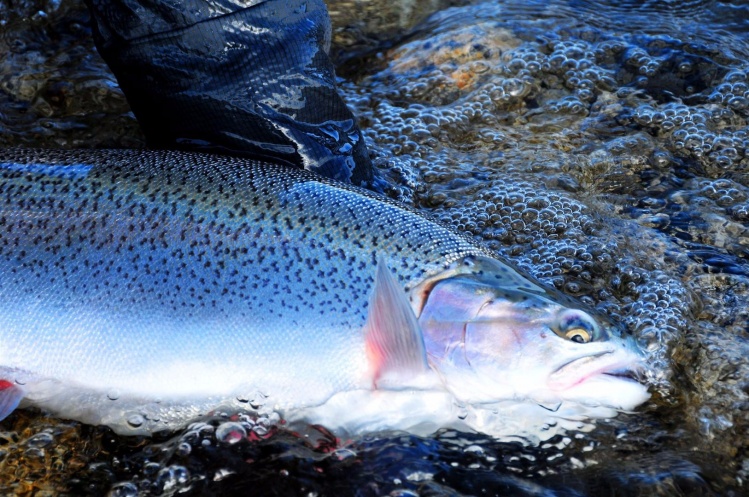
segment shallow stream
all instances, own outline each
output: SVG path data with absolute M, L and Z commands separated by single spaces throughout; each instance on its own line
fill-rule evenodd
M 243 420 L 210 417 L 189 429 L 153 439 L 115 436 L 109 430 L 55 419 L 33 411 L 18 411 L 0 424 L 0 493 L 27 495 L 262 495 L 525 496 L 746 495 L 749 482 L 749 22 L 749 6 L 739 1 L 538 1 L 472 2 L 395 2 L 341 0 L 329 2 L 334 28 L 334 48 L 343 95 L 360 119 L 373 159 L 393 186 L 391 194 L 480 239 L 537 278 L 591 304 L 611 316 L 643 344 L 653 369 L 648 379 L 654 397 L 636 412 L 598 423 L 593 432 L 560 435 L 537 447 L 447 431 L 428 438 L 388 434 L 341 442 L 319 427 L 301 435 L 263 421 L 238 442 L 232 427 Z M 0 1 L 0 146 L 67 148 L 141 147 L 144 141 L 115 80 L 93 48 L 86 9 L 76 0 Z

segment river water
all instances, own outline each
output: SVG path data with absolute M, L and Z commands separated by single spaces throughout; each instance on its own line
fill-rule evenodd
M 51 418 L 35 411 L 17 411 L 0 426 L 0 492 L 27 495 L 310 495 L 409 496 L 506 495 L 527 496 L 744 495 L 749 493 L 749 133 L 749 6 L 739 1 L 618 1 L 396 2 L 342 0 L 329 2 L 334 28 L 334 48 L 343 95 L 360 119 L 374 161 L 393 186 L 389 193 L 480 239 L 532 275 L 608 313 L 643 344 L 651 364 L 651 400 L 635 412 L 598 422 L 593 432 L 561 434 L 540 445 L 493 440 L 479 435 L 447 432 L 425 438 L 393 434 L 340 442 L 321 428 L 303 434 L 286 432 L 281 425 L 259 423 L 248 438 L 237 442 L 226 417 L 209 417 L 190 429 L 152 439 L 114 436 L 109 430 Z M 80 2 L 67 0 L 0 2 L 0 146 L 71 148 L 143 146 L 143 139 L 114 78 L 93 49 L 87 13 Z

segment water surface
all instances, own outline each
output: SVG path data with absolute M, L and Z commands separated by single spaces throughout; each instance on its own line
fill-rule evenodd
M 3 422 L 0 434 L 0 488 L 3 493 L 93 495 L 244 495 L 249 489 L 262 495 L 743 495 L 747 493 L 749 434 L 749 95 L 749 7 L 740 2 L 610 1 L 474 2 L 447 9 L 441 2 L 392 3 L 331 1 L 343 94 L 360 119 L 374 160 L 395 187 L 389 193 L 477 237 L 532 274 L 612 316 L 644 345 L 653 368 L 649 381 L 654 398 L 636 412 L 602 422 L 590 433 L 566 433 L 538 446 L 492 440 L 479 435 L 447 432 L 426 438 L 382 434 L 346 443 L 319 429 L 293 434 L 267 419 L 251 426 L 250 436 L 237 442 L 231 428 L 244 420 L 215 416 L 182 432 L 149 439 L 115 437 L 109 430 L 55 419 L 33 411 L 19 411 Z M 143 146 L 143 138 L 113 77 L 93 49 L 86 10 L 76 1 L 3 2 L 0 9 L 0 146 L 73 148 Z

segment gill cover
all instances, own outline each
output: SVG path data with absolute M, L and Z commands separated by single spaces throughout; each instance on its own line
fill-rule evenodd
M 419 317 L 429 296 L 435 285 L 442 281 L 458 277 L 466 277 L 475 283 L 488 287 L 495 287 L 499 286 L 508 291 L 517 291 L 537 295 L 546 295 L 546 290 L 539 286 L 534 284 L 511 267 L 497 260 L 486 257 L 472 255 L 456 260 L 440 272 L 427 278 L 412 290 L 410 296 L 413 308 Z
M 512 308 L 512 318 L 527 321 L 531 316 L 536 319 L 545 318 L 549 329 L 562 338 L 581 344 L 609 338 L 609 334 L 590 313 L 578 308 L 578 304 L 564 294 L 536 285 L 513 268 L 497 260 L 479 256 L 468 256 L 454 262 L 443 271 L 426 279 L 411 291 L 411 303 L 421 321 L 427 304 L 431 301 L 430 316 L 423 319 L 435 322 L 463 322 L 481 320 L 500 320 L 508 317 L 505 312 Z

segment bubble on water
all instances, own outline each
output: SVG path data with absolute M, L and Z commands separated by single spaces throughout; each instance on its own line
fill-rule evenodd
M 248 398 L 248 402 L 253 409 L 259 409 L 263 407 L 267 401 L 268 395 L 263 392 L 259 390 L 255 390 Z
M 197 422 L 189 424 L 180 437 L 179 441 L 191 447 L 202 443 L 202 441 L 207 440 L 210 444 L 210 440 L 213 436 L 215 429 L 212 425 L 206 422 Z
M 550 102 L 549 105 L 549 111 L 557 113 L 569 114 L 588 115 L 588 106 L 582 102 L 579 96 L 568 96 L 559 100 Z
M 157 488 L 163 493 L 167 493 L 176 491 L 184 487 L 189 483 L 190 475 L 188 470 L 184 466 L 178 465 L 170 465 L 160 470 L 157 474 L 154 482 Z
M 152 477 L 156 475 L 160 471 L 162 467 L 160 463 L 156 462 L 148 462 L 143 466 L 142 473 L 147 477 Z
M 252 432 L 260 437 L 264 437 L 270 433 L 271 424 L 265 420 L 259 420 L 257 424 L 252 427 Z
M 181 442 L 176 446 L 175 450 L 175 454 L 179 456 L 180 457 L 185 457 L 189 455 L 192 451 L 192 445 L 189 443 L 185 442 Z
M 137 413 L 133 413 L 128 415 L 126 419 L 127 423 L 134 428 L 138 428 L 142 426 L 146 421 L 143 415 Z
M 43 448 L 36 447 L 32 447 L 27 449 L 23 452 L 25 458 L 31 460 L 35 459 L 42 460 L 45 458 L 46 453 Z
M 138 497 L 139 493 L 139 490 L 137 485 L 131 482 L 120 482 L 113 485 L 107 494 L 107 497 Z
M 749 203 L 739 203 L 731 206 L 728 210 L 729 215 L 735 220 L 743 223 L 749 222 Z
M 215 435 L 217 440 L 222 443 L 232 445 L 247 438 L 247 431 L 243 424 L 238 422 L 228 421 L 222 423 L 216 428 Z
M 155 403 L 146 407 L 142 413 L 145 420 L 155 423 L 161 421 L 162 415 L 162 409 L 160 405 L 160 401 L 157 402 L 159 403 Z
M 26 439 L 25 443 L 28 447 L 35 448 L 43 448 L 48 447 L 54 443 L 54 435 L 48 431 L 43 431 L 33 435 L 27 439 Z

